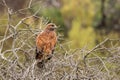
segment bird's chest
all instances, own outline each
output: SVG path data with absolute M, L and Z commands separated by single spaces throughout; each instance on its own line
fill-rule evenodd
M 51 40 L 52 39 L 54 38 L 54 34 L 52 33 L 48 33 L 47 35 L 47 39 Z
M 48 43 L 52 41 L 53 39 L 54 41 L 54 34 L 52 33 L 50 33 L 46 35 L 46 37 L 45 42 Z

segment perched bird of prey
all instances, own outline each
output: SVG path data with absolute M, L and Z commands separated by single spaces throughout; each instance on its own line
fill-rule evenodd
M 57 37 L 55 32 L 56 26 L 54 23 L 49 23 L 48 25 L 47 23 L 45 30 L 39 34 L 38 35 L 36 38 L 36 57 L 35 58 L 40 61 L 37 63 L 38 67 L 42 67 L 45 61 L 47 61 L 51 59 L 52 58 L 52 54 L 54 53 L 55 46 L 57 41 Z

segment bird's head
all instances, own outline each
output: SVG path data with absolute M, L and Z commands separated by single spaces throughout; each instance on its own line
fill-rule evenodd
M 55 24 L 53 23 L 49 23 L 49 25 L 48 23 L 45 29 L 45 30 L 49 31 L 53 31 L 57 28 Z

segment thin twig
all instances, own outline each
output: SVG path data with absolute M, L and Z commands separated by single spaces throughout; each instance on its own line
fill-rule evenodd
M 99 47 L 105 43 L 110 39 L 108 38 L 106 39 L 102 42 L 100 43 L 92 49 L 89 51 L 87 53 L 84 57 L 84 60 L 83 60 L 86 67 L 86 59 L 89 54 L 90 56 L 91 51 L 92 52 Z

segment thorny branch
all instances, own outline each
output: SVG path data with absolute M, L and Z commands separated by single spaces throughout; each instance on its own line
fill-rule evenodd
M 84 63 L 86 66 L 86 59 L 89 54 L 90 56 L 90 52 L 91 53 L 96 49 L 98 48 L 109 40 L 108 38 L 106 39 L 102 42 L 100 43 L 92 49 L 89 51 L 87 53 L 84 57 Z

